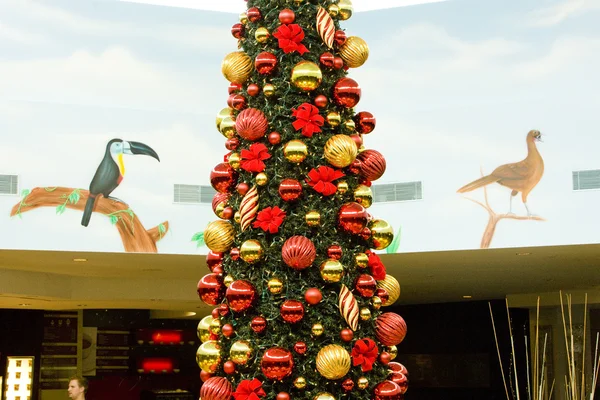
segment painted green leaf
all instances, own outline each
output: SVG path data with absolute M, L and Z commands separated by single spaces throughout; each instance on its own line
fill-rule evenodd
M 115 225 L 118 221 L 119 218 L 115 215 L 109 215 L 111 224 Z
M 401 229 L 402 228 L 398 228 L 398 230 L 394 237 L 393 241 L 392 242 L 386 249 L 386 253 L 391 254 L 396 253 L 400 245 Z
M 204 239 L 204 232 L 199 232 L 195 234 L 194 234 L 192 238 L 192 241 L 194 241 L 197 243 L 197 247 L 200 247 L 204 245 L 205 244 Z
M 165 225 L 161 223 L 161 224 L 158 225 L 158 231 L 162 234 L 166 233 L 166 229 Z
M 59 215 L 63 214 L 66 208 L 66 204 L 62 204 L 56 207 L 56 214 Z
M 30 190 L 28 189 L 23 189 L 21 192 L 21 197 L 26 197 L 30 194 Z
M 80 200 L 80 196 L 79 189 L 76 189 L 69 195 L 68 200 L 71 204 L 75 204 Z

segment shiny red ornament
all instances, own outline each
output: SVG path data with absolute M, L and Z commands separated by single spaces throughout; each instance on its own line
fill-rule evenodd
M 367 298 L 373 297 L 377 288 L 377 283 L 375 279 L 371 275 L 367 274 L 362 274 L 357 277 L 355 283 L 355 287 L 360 296 Z
M 380 362 L 384 365 L 388 365 L 391 360 L 391 354 L 387 352 L 382 352 L 379 357 Z
M 407 327 L 403 318 L 399 315 L 391 312 L 387 312 L 380 315 L 375 321 L 376 335 L 381 343 L 387 346 L 392 346 L 397 345 L 403 341 L 407 332 Z
M 302 192 L 302 186 L 298 180 L 288 178 L 281 181 L 279 188 L 279 194 L 282 199 L 287 202 L 297 200 L 301 196 Z
M 350 136 L 356 144 L 359 149 L 363 144 L 363 140 L 362 136 L 358 134 L 353 134 L 355 135 L 350 135 Z
M 273 131 L 275 132 L 271 132 L 268 137 L 268 140 L 271 145 L 276 145 L 280 143 L 281 141 L 281 134 L 280 136 L 279 132 Z
M 257 296 L 257 292 L 254 286 L 250 282 L 243 280 L 238 280 L 231 283 L 229 287 L 227 288 L 225 296 L 229 305 L 230 309 L 236 312 L 241 312 L 245 311 L 251 307 Z
M 388 380 L 390 380 L 394 382 L 400 387 L 402 395 L 403 394 L 407 393 L 409 383 L 408 381 L 408 377 L 404 374 L 400 372 L 391 372 L 388 376 Z
M 249 186 L 247 183 L 243 182 L 237 185 L 237 191 L 240 195 L 244 196 L 248 191 L 249 190 Z
M 326 96 L 322 95 L 318 95 L 314 100 L 314 104 L 319 108 L 323 108 L 327 106 L 328 102 L 328 98 Z
M 225 303 L 221 303 L 223 304 L 220 304 L 218 308 L 219 308 L 219 315 L 222 316 L 227 316 L 229 313 L 229 306 Z
M 233 94 L 241 90 L 242 89 L 242 85 L 238 83 L 232 82 L 229 85 L 228 90 L 228 94 Z
M 364 240 L 368 240 L 371 236 L 371 230 L 367 227 L 366 227 L 361 231 L 360 235 Z M 373 218 L 368 217 L 368 221 L 369 221 Z
M 223 193 L 227 193 L 235 184 L 237 180 L 238 175 L 236 171 L 227 163 L 220 163 L 215 166 L 211 172 L 210 177 L 211 184 L 214 189 L 218 192 Z
M 363 134 L 368 134 L 372 132 L 375 128 L 376 124 L 376 119 L 372 113 L 365 111 L 361 111 L 355 115 L 353 119 L 355 123 L 356 129 L 357 132 Z
M 234 373 L 235 373 L 236 369 L 235 363 L 234 363 L 231 361 L 226 361 L 223 365 L 223 369 L 225 373 L 230 375 Z M 223 399 L 229 399 L 229 397 L 225 398 Z M 204 399 L 204 397 L 201 397 L 201 399 Z
M 239 144 L 239 139 L 235 138 L 230 138 L 226 140 L 225 147 L 229 150 L 234 151 L 238 148 Z
M 306 343 L 302 342 L 296 342 L 294 346 L 294 350 L 296 353 L 300 355 L 304 355 L 307 351 L 307 347 Z
M 296 323 L 302 320 L 304 316 L 305 311 L 304 306 L 300 301 L 296 300 L 287 300 L 280 306 L 280 314 L 285 322 L 292 323 Z
M 256 56 L 255 61 L 255 68 L 259 74 L 267 75 L 273 72 L 277 65 L 277 59 L 275 55 L 269 52 L 261 52 Z
M 389 299 L 389 295 L 386 289 L 382 288 L 378 288 L 375 293 L 375 296 L 379 297 L 381 300 L 384 305 Z
M 235 247 L 230 250 L 230 257 L 231 257 L 233 261 L 237 261 L 240 257 L 240 252 L 239 248 Z
M 212 310 L 211 315 L 213 318 L 214 319 L 218 318 L 220 317 L 219 310 L 220 309 L 216 308 Z
M 229 338 L 235 333 L 232 325 L 228 323 L 222 326 L 221 329 L 222 334 L 226 337 Z
M 277 400 L 290 400 L 290 395 L 286 392 L 281 392 L 277 394 L 276 399 Z
M 354 160 L 350 165 L 348 168 L 353 174 L 359 174 L 360 170 L 360 163 L 358 160 Z
M 261 110 L 254 108 L 248 108 L 239 113 L 236 119 L 235 125 L 238 135 L 243 138 L 250 141 L 255 141 L 264 136 L 268 128 L 268 122 L 266 116 Z
M 282 24 L 290 24 L 294 22 L 295 20 L 295 14 L 293 10 L 289 9 L 283 9 L 279 14 L 279 19 Z
M 340 57 L 336 57 L 334 58 L 333 67 L 337 70 L 338 70 L 344 67 L 344 62 L 342 58 Z
M 200 397 L 204 400 L 225 400 L 230 398 L 233 392 L 233 388 L 231 383 L 227 379 L 222 377 L 215 376 L 206 380 L 203 384 L 200 391 Z
M 307 303 L 311 305 L 315 305 L 321 302 L 322 298 L 322 294 L 320 290 L 317 288 L 310 288 L 306 290 L 305 295 L 305 299 Z
M 219 265 L 222 266 L 224 257 L 223 253 L 214 252 L 210 249 L 206 257 L 206 263 L 211 272 L 212 272 L 215 267 Z
M 322 53 L 319 59 L 320 63 L 325 67 L 330 68 L 334 68 L 334 63 L 335 57 L 332 53 L 328 52 Z
M 336 260 L 340 260 L 343 254 L 342 246 L 338 245 L 332 245 L 327 248 L 327 254 L 328 258 Z
M 232 26 L 231 31 L 232 36 L 237 39 L 241 39 L 244 37 L 245 33 L 245 29 L 244 25 L 240 23 L 237 23 Z
M 230 220 L 234 215 L 234 213 L 233 208 L 228 206 L 229 207 L 225 207 L 222 212 L 221 217 L 226 220 Z
M 272 380 L 281 380 L 291 375 L 294 364 L 292 353 L 287 349 L 280 347 L 274 347 L 265 351 L 265 352 L 261 360 L 261 369 L 265 377 Z
M 353 340 L 354 334 L 352 330 L 347 328 L 344 328 L 340 333 L 340 338 L 345 342 L 349 342 Z
M 407 376 L 409 375 L 407 368 L 402 364 L 398 362 L 393 361 L 388 364 L 388 369 L 389 369 L 395 372 L 399 372 Z
M 227 101 L 227 105 L 232 108 L 239 111 L 240 110 L 244 109 L 247 105 L 247 101 L 245 97 L 243 95 L 239 94 L 231 94 L 228 99 Z
M 248 95 L 252 96 L 253 97 L 259 94 L 260 92 L 260 87 L 256 84 L 250 84 L 249 86 L 248 84 L 247 91 Z
M 370 181 L 374 181 L 380 178 L 385 173 L 386 167 L 386 161 L 382 154 L 375 150 L 370 149 L 362 152 L 357 156 L 357 160 L 360 164 L 359 171 L 359 175 L 365 179 Z
M 353 390 L 354 386 L 355 385 L 353 380 L 349 378 L 347 378 L 347 379 L 343 381 L 341 385 L 343 390 L 346 392 L 349 392 Z
M 360 100 L 362 91 L 358 83 L 354 80 L 348 77 L 344 77 L 339 79 L 334 85 L 333 92 L 333 98 L 336 104 L 348 108 L 352 108 L 356 106 Z
M 338 46 L 342 46 L 346 42 L 347 38 L 345 31 L 339 30 L 337 31 L 336 31 L 334 35 L 334 39 L 336 43 Z
M 256 7 L 251 7 L 253 8 L 248 9 L 246 13 L 247 15 L 248 20 L 251 22 L 255 22 L 259 21 L 262 17 L 261 11 Z
M 373 400 L 403 400 L 403 395 L 400 388 L 396 383 L 392 381 L 387 380 L 380 383 L 375 387 Z
M 197 286 L 197 290 L 198 294 L 202 301 L 209 305 L 216 305 L 220 303 L 223 299 L 224 291 L 225 286 L 223 282 L 223 277 L 213 273 L 206 275 L 200 279 Z
M 286 265 L 296 270 L 302 270 L 312 265 L 316 257 L 316 249 L 312 241 L 304 236 L 296 235 L 287 239 L 282 248 L 282 258 Z
M 250 324 L 252 331 L 258 334 L 262 333 L 266 330 L 267 326 L 267 321 L 264 317 L 260 316 L 258 316 L 253 318 Z
M 213 269 L 213 273 L 217 274 L 218 275 L 222 275 L 224 271 L 223 267 L 221 266 L 217 266 Z
M 210 373 L 203 370 L 201 370 L 200 374 L 200 378 L 202 382 L 205 382 L 213 376 L 214 375 Z
M 368 222 L 368 217 L 366 209 L 361 205 L 355 202 L 350 202 L 341 206 L 338 215 L 338 226 L 345 232 L 353 234 L 360 234 L 366 226 Z

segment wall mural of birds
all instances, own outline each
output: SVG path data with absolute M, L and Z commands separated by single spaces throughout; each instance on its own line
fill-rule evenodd
M 89 186 L 89 196 L 85 205 L 81 223 L 83 226 L 87 227 L 94 209 L 97 197 L 101 195 L 106 198 L 117 188 L 122 181 L 125 174 L 124 155 L 145 155 L 153 157 L 160 162 L 158 154 L 150 147 L 143 143 L 131 141 L 125 141 L 121 139 L 113 139 L 108 142 L 104 156 Z

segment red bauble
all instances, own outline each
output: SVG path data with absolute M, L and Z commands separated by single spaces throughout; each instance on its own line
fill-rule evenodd
M 296 235 L 287 239 L 282 248 L 282 258 L 286 265 L 297 270 L 302 270 L 312 265 L 316 257 L 316 249 L 312 241 L 304 236 Z
M 328 258 L 332 259 L 337 260 L 341 259 L 343 252 L 342 247 L 339 245 L 332 245 L 327 248 L 327 254 Z
M 338 226 L 345 232 L 359 235 L 366 226 L 368 222 L 368 214 L 365 208 L 361 205 L 355 202 L 350 202 L 341 206 L 338 215 Z
M 245 108 L 247 104 L 247 100 L 246 99 L 243 95 L 239 94 L 234 94 L 230 95 L 227 101 L 227 105 L 232 108 L 239 111 Z
M 228 220 L 232 218 L 234 216 L 234 212 L 232 207 L 225 207 L 222 212 L 222 216 L 221 214 L 222 219 Z
M 372 113 L 365 111 L 361 111 L 354 116 L 354 120 L 357 132 L 363 134 L 368 134 L 372 132 L 375 128 L 376 124 L 376 120 Z
M 261 361 L 261 369 L 265 377 L 272 380 L 281 380 L 292 374 L 294 363 L 292 353 L 287 349 L 280 347 L 274 347 L 265 351 Z
M 355 135 L 350 135 L 350 136 L 356 144 L 359 149 L 363 144 L 363 140 L 362 136 L 358 134 L 353 134 Z
M 201 388 L 200 393 L 200 397 L 204 400 L 224 400 L 228 399 L 232 396 L 233 390 L 232 384 L 227 379 L 223 377 L 219 377 L 215 376 L 208 379 L 204 382 Z
M 230 309 L 236 312 L 242 312 L 250 308 L 257 296 L 256 288 L 249 282 L 244 280 L 238 280 L 231 283 L 229 287 L 227 288 L 225 296 L 229 305 Z
M 283 9 L 279 14 L 279 19 L 282 24 L 290 24 L 294 22 L 295 18 L 295 14 L 293 10 L 287 9 Z
M 205 382 L 213 376 L 214 375 L 210 373 L 203 370 L 201 370 L 200 375 L 200 380 L 201 378 L 202 382 Z
M 403 396 L 400 387 L 396 383 L 392 381 L 387 380 L 380 383 L 375 387 L 373 400 L 402 400 Z
M 407 376 L 400 372 L 392 372 L 388 375 L 387 379 L 392 381 L 399 385 L 403 394 L 408 390 L 408 380 Z
M 354 334 L 352 330 L 347 328 L 344 328 L 340 333 L 340 338 L 345 342 L 350 342 L 353 338 Z
M 225 373 L 230 375 L 234 373 L 235 373 L 236 368 L 235 363 L 234 363 L 231 361 L 226 361 L 223 365 L 223 369 Z M 229 399 L 229 397 L 225 398 L 223 399 Z M 204 399 L 204 397 L 201 397 L 201 399 Z
M 296 353 L 300 355 L 304 355 L 307 351 L 307 347 L 306 343 L 302 342 L 296 342 L 294 346 L 294 350 Z
M 197 286 L 197 290 L 198 294 L 202 301 L 209 305 L 216 305 L 220 303 L 223 299 L 224 291 L 225 286 L 223 282 L 223 277 L 213 273 L 206 275 L 200 279 Z
M 231 138 L 226 140 L 225 147 L 229 150 L 234 151 L 238 148 L 239 144 L 239 139 L 235 138 Z
M 260 92 L 260 87 L 256 84 L 250 84 L 249 86 L 248 84 L 247 91 L 248 95 L 252 96 L 253 97 L 259 94 Z
M 255 108 L 248 108 L 239 113 L 236 119 L 236 130 L 239 136 L 250 141 L 255 141 L 264 136 L 268 128 L 268 122 L 266 117 L 262 111 Z
M 320 56 L 319 60 L 322 65 L 328 68 L 332 68 L 334 67 L 334 63 L 335 57 L 332 53 L 328 52 L 325 52 Z
M 376 335 L 380 342 L 387 346 L 392 346 L 397 345 L 403 341 L 407 331 L 407 327 L 403 318 L 399 315 L 391 312 L 387 312 L 380 315 L 375 321 L 376 331 Z
M 333 67 L 337 70 L 338 70 L 344 67 L 344 62 L 342 58 L 340 57 L 336 57 L 334 58 Z
M 317 288 L 310 288 L 306 290 L 305 295 L 305 299 L 307 303 L 311 305 L 315 305 L 319 303 L 322 299 L 322 295 L 321 291 Z
M 229 85 L 228 90 L 228 94 L 230 94 L 230 95 L 237 92 L 241 90 L 242 86 L 241 84 L 233 82 L 232 81 Z
M 211 315 L 213 318 L 214 319 L 218 318 L 220 317 L 219 313 L 219 309 L 217 308 L 216 308 L 212 310 Z
M 235 333 L 232 325 L 228 323 L 222 326 L 221 329 L 222 334 L 226 337 L 229 338 Z
M 292 179 L 285 179 L 280 182 L 279 188 L 279 194 L 282 199 L 287 202 L 297 200 L 301 196 L 302 192 L 302 186 L 298 180 Z
M 328 102 L 328 98 L 326 96 L 322 95 L 318 95 L 314 100 L 314 104 L 319 108 L 323 108 L 327 106 Z
M 269 52 L 262 52 L 256 56 L 255 61 L 255 68 L 259 74 L 267 75 L 273 72 L 277 65 L 277 59 L 275 55 Z
M 385 159 L 382 154 L 375 150 L 370 149 L 362 152 L 357 156 L 357 160 L 360 162 L 359 173 L 360 176 L 370 181 L 374 181 L 378 179 L 385 173 L 386 167 L 386 163 Z
M 390 353 L 386 352 L 382 352 L 379 357 L 380 362 L 384 365 L 388 365 L 391 360 L 391 356 Z
M 240 252 L 239 248 L 235 247 L 230 250 L 230 258 L 231 256 L 232 260 L 237 261 L 240 257 Z
M 343 381 L 341 385 L 343 390 L 346 392 L 349 392 L 353 390 L 354 386 L 355 385 L 353 380 L 349 378 L 347 378 L 347 379 Z
M 281 139 L 281 135 L 277 132 L 273 131 L 275 132 L 271 132 L 268 137 L 269 143 L 272 145 L 276 145 L 280 143 Z
M 290 400 L 290 395 L 286 392 L 281 392 L 277 394 L 276 399 L 277 400 Z
M 341 46 L 346 42 L 347 38 L 345 31 L 339 30 L 337 31 L 336 31 L 334 35 L 334 39 L 337 45 L 340 46 Z
M 389 299 L 389 295 L 386 289 L 380 288 L 378 288 L 375 293 L 375 296 L 379 297 L 381 300 L 384 305 Z
M 304 316 L 304 305 L 300 301 L 296 300 L 287 300 L 280 306 L 280 314 L 285 322 L 292 323 L 296 323 L 302 320 Z
M 358 83 L 354 80 L 348 77 L 344 77 L 339 79 L 334 85 L 333 92 L 333 98 L 337 105 L 349 108 L 355 107 L 358 103 L 361 97 L 361 89 Z
M 251 22 L 255 22 L 259 21 L 262 17 L 261 11 L 256 7 L 251 7 L 253 8 L 248 9 L 246 13 L 247 15 L 248 20 Z
M 211 250 L 207 253 L 206 259 L 206 263 L 211 272 L 213 272 L 214 268 L 217 266 L 222 266 L 224 257 L 223 253 L 214 252 Z
M 211 184 L 214 189 L 218 192 L 223 193 L 227 193 L 235 184 L 237 180 L 238 176 L 237 172 L 227 163 L 220 163 L 215 166 L 211 172 L 210 177 Z
M 222 205 L 226 204 L 230 197 L 230 193 L 216 193 L 213 197 L 212 204 L 212 208 L 214 213 L 219 217 L 221 216 L 217 214 L 217 209 Z
M 223 303 L 219 305 L 219 315 L 222 316 L 227 316 L 229 313 L 229 306 L 225 303 Z
M 409 375 L 407 368 L 402 364 L 398 362 L 390 362 L 388 365 L 388 369 L 389 369 L 395 372 L 399 372 L 407 376 Z
M 362 274 L 357 277 L 355 283 L 355 287 L 357 291 L 362 297 L 369 298 L 373 297 L 377 288 L 377 283 L 375 279 L 371 275 L 367 274 Z
M 244 25 L 240 23 L 237 23 L 233 25 L 231 29 L 232 36 L 237 39 L 240 39 L 244 37 L 245 33 L 245 29 Z
M 258 334 L 259 334 L 263 333 L 266 329 L 267 325 L 267 321 L 263 316 L 258 316 L 253 318 L 250 324 L 252 331 Z
M 360 170 L 360 163 L 359 161 L 355 159 L 348 168 L 354 174 L 358 174 Z
M 244 196 L 248 191 L 249 190 L 249 186 L 247 183 L 243 182 L 237 185 L 237 191 L 240 195 Z

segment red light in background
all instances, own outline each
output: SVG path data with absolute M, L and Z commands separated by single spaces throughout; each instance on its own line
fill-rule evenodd
M 142 360 L 142 367 L 145 372 L 152 371 L 156 371 L 163 372 L 161 371 L 172 372 L 173 370 L 173 360 L 169 358 L 147 358 Z
M 152 332 L 152 341 L 156 343 L 178 343 L 182 341 L 182 336 L 181 332 L 177 331 L 166 331 L 160 330 Z

